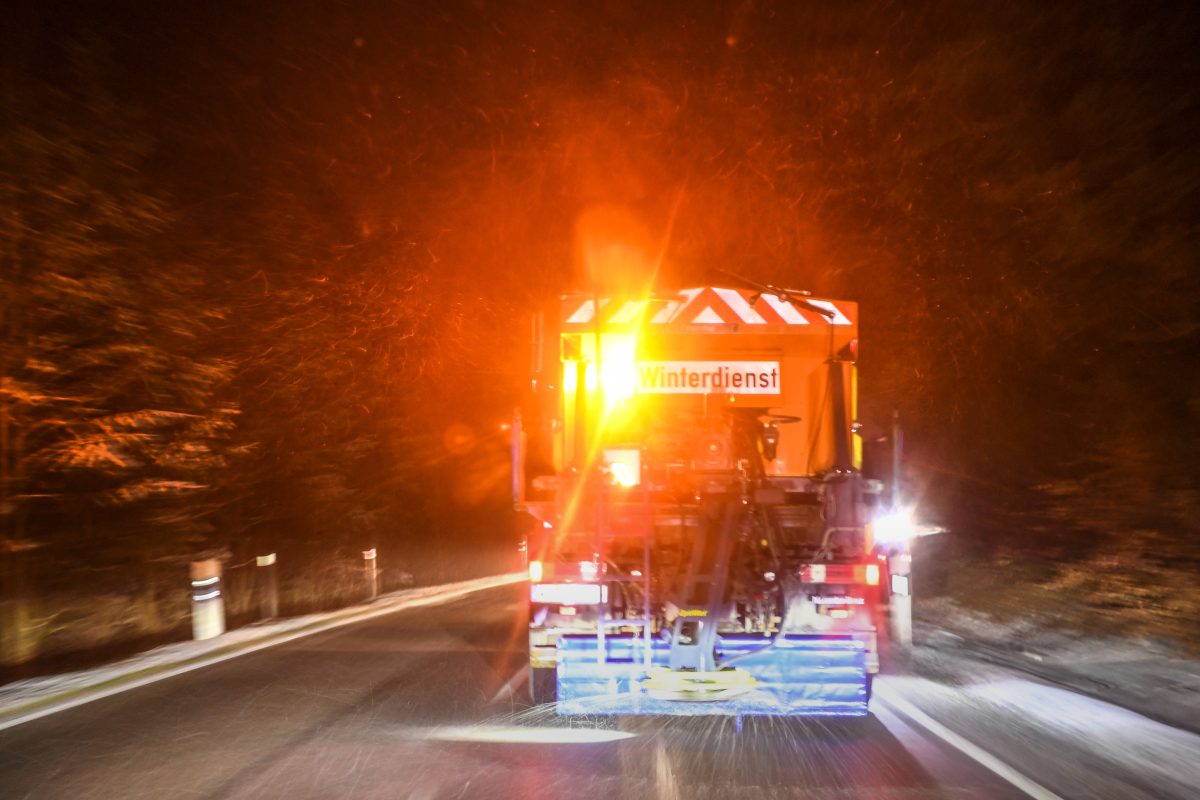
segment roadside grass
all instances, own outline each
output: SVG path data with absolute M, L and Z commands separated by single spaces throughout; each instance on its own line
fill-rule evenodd
M 1083 636 L 1100 635 L 1149 640 L 1169 644 L 1194 656 L 1200 655 L 1200 582 L 1197 578 L 1195 545 L 1188 541 L 1166 542 L 1155 531 L 1134 531 L 1119 537 L 1111 537 L 1080 559 L 1067 559 L 1057 547 L 1054 552 L 1040 552 L 1035 548 L 994 548 L 990 552 L 954 553 L 933 587 L 934 597 L 953 602 L 958 607 L 1002 626 L 1041 629 Z M 936 602 L 922 604 L 918 598 L 916 614 L 930 623 L 938 624 L 943 605 Z

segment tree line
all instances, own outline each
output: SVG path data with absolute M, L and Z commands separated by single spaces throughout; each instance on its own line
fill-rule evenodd
M 1179 443 L 1199 433 L 1195 255 L 1196 60 L 1190 12 L 1026 3 L 967 11 L 952 3 L 875 3 L 847 7 L 621 8 L 450 5 L 440 9 L 286 3 L 187 11 L 141 7 L 66 21 L 30 6 L 4 52 L 0 312 L 0 534 L 6 554 L 47 547 L 88 560 L 144 563 L 226 550 L 415 541 L 452 522 L 485 531 L 503 504 L 504 460 L 497 424 L 521 395 L 528 313 L 588 277 L 577 226 L 589 209 L 614 205 L 638 221 L 642 264 L 657 265 L 661 284 L 713 281 L 712 268 L 858 301 L 863 315 L 863 422 L 881 431 L 897 408 L 910 428 L 913 480 L 935 512 L 999 538 L 1067 531 L 1194 527 L 1196 454 Z

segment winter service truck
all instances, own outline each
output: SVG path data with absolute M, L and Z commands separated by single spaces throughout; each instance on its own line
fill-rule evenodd
M 908 612 L 907 521 L 882 481 L 863 478 L 857 402 L 858 305 L 770 286 L 748 289 L 707 286 L 638 296 L 568 294 L 555 312 L 534 317 L 533 388 L 513 424 L 513 486 L 516 504 L 528 523 L 530 685 L 535 703 L 554 702 L 558 714 L 865 716 L 889 617 Z

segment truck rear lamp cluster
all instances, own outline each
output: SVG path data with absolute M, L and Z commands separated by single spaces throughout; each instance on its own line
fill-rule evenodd
M 866 564 L 814 564 L 806 565 L 801 568 L 801 579 L 803 583 L 818 584 L 865 584 L 871 586 L 879 585 L 881 578 L 881 571 L 879 565 L 874 563 Z
M 533 560 L 528 563 L 528 576 L 531 583 L 536 583 L 546 580 L 561 580 L 567 582 L 574 582 L 578 580 L 585 582 L 595 582 L 599 576 L 600 572 L 597 562 L 590 560 L 583 560 L 573 564 L 562 564 L 548 563 L 538 560 Z
M 629 488 L 641 485 L 641 450 L 634 448 L 607 448 L 602 453 L 604 468 L 611 485 L 620 487 Z
M 603 602 L 605 593 L 604 588 L 598 584 L 547 584 L 535 583 L 530 586 L 530 602 L 566 606 L 597 605 Z

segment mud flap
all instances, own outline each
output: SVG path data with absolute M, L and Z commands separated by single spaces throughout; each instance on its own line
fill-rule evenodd
M 790 634 L 766 648 L 761 637 L 728 636 L 717 639 L 718 663 L 732 662 L 732 668 L 746 674 L 729 683 L 742 687 L 736 692 L 679 692 L 675 697 L 661 691 L 663 671 L 668 671 L 669 643 L 656 640 L 651 642 L 650 659 L 646 658 L 646 640 L 637 636 L 610 636 L 605 638 L 605 651 L 601 657 L 597 636 L 567 635 L 559 638 L 557 648 L 557 712 L 561 715 L 788 716 L 863 716 L 867 714 L 868 680 L 864 642 L 850 637 L 821 637 Z M 702 677 L 706 673 L 677 673 L 683 684 Z

